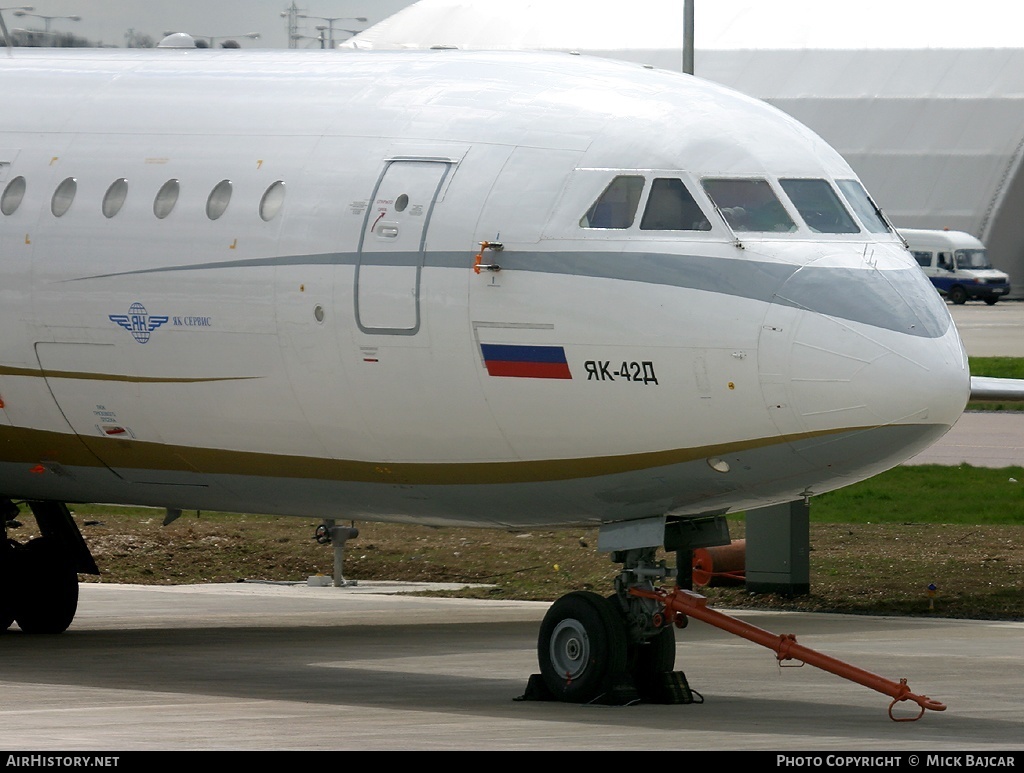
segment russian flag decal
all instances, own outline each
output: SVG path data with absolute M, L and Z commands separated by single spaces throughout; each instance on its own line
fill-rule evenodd
M 480 344 L 488 375 L 493 376 L 535 378 L 572 379 L 563 346 L 537 346 L 490 344 Z

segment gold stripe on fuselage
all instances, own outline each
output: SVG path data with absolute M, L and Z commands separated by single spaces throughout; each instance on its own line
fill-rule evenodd
M 599 457 L 518 461 L 447 462 L 381 462 L 333 459 L 185 446 L 61 433 L 0 425 L 0 462 L 34 464 L 57 463 L 64 467 L 100 467 L 102 462 L 110 468 L 186 472 L 214 475 L 230 475 L 418 485 L 460 485 L 540 482 L 596 477 L 667 466 L 813 438 L 867 430 L 873 427 L 844 428 L 752 439 L 691 448 Z
M 4 366 L 0 366 L 0 376 L 11 376 L 56 379 L 81 380 L 132 383 L 198 383 L 245 380 L 263 378 L 260 376 L 245 376 L 211 377 L 200 378 L 196 377 L 151 377 L 101 373 L 66 371 L 58 371 Z

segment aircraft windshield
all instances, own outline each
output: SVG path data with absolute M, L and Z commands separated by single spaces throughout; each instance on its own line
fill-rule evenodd
M 812 232 L 837 234 L 850 233 L 858 233 L 859 229 L 829 183 L 823 179 L 780 179 L 780 184 Z
M 711 229 L 710 223 L 680 179 L 674 178 L 657 178 L 653 182 L 640 226 L 642 230 L 707 231 Z
M 888 233 L 890 229 L 879 210 L 861 184 L 855 180 L 836 180 L 837 184 L 858 216 L 869 232 L 874 233 Z
M 992 267 L 987 256 L 987 251 L 984 249 L 966 249 L 955 251 L 956 266 L 960 269 L 991 269 Z
M 735 231 L 758 232 L 790 232 L 796 230 L 796 226 L 773 191 L 767 180 L 761 179 L 704 179 L 702 184 L 706 192 L 716 205 L 731 228 Z
M 641 176 L 618 176 L 609 185 L 580 221 L 580 226 L 586 228 L 617 229 L 626 229 L 632 225 L 644 187 L 645 178 Z

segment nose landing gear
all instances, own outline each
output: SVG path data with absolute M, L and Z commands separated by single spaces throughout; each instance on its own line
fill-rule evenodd
M 686 617 L 664 616 L 661 604 L 630 593 L 630 588 L 639 586 L 653 591 L 652 579 L 665 580 L 676 572 L 654 561 L 655 548 L 613 552 L 613 560 L 623 563 L 623 570 L 616 580 L 616 592 L 607 597 L 588 591 L 573 592 L 555 601 L 542 622 L 538 639 L 538 658 L 541 673 L 531 676 L 524 700 L 556 700 L 565 702 L 622 705 L 638 702 L 663 703 L 683 703 L 702 702 L 702 696 L 690 689 L 682 672 L 675 671 L 675 638 L 673 626 L 685 627 Z

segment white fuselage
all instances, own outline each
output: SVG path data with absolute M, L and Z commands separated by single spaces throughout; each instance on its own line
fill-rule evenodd
M 567 55 L 461 53 L 337 54 L 184 51 L 49 53 L 19 50 L 0 61 L 5 106 L 0 122 L 0 193 L 23 177 L 23 197 L 0 202 L 0 494 L 10 497 L 477 525 L 567 524 L 748 508 L 816 494 L 868 477 L 911 456 L 945 432 L 961 413 L 970 387 L 965 356 L 947 311 L 896 237 L 887 232 L 816 233 L 782 195 L 795 227 L 786 233 L 732 231 L 701 186 L 705 178 L 795 179 L 855 180 L 846 162 L 808 130 L 768 106 L 686 76 Z M 657 230 L 585 227 L 580 220 L 617 175 L 643 178 L 641 212 L 655 178 L 682 180 L 708 218 L 708 230 Z

